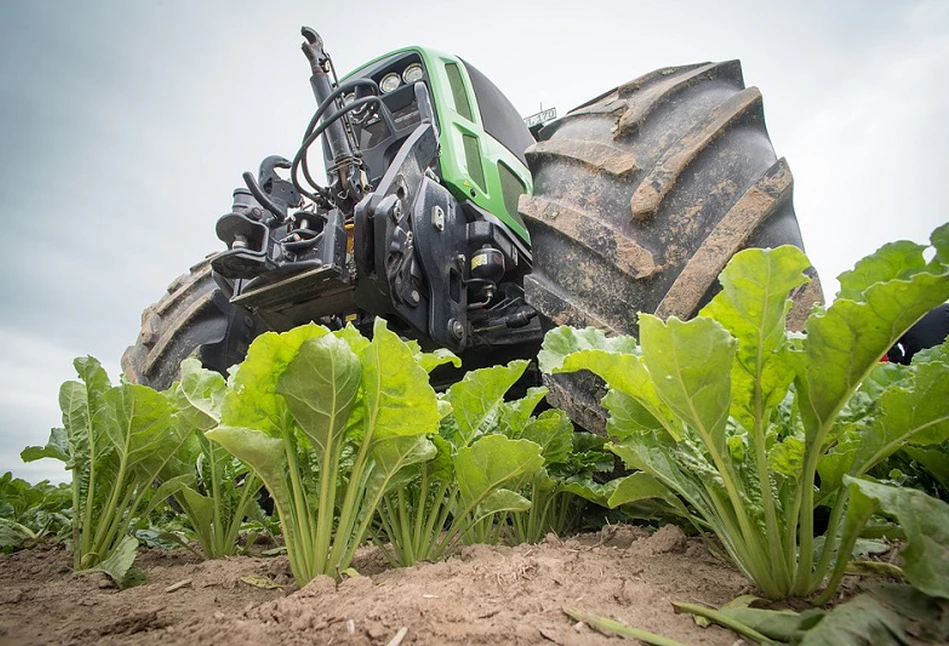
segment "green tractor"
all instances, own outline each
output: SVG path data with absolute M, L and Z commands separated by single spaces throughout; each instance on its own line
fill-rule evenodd
M 529 130 L 511 103 L 492 82 L 465 60 L 420 47 L 402 49 L 370 61 L 340 80 L 317 32 L 305 27 L 303 49 L 311 70 L 310 83 L 318 106 L 292 159 L 270 156 L 235 190 L 232 211 L 218 219 L 216 233 L 226 246 L 171 284 L 165 297 L 144 312 L 140 338 L 124 354 L 121 365 L 130 380 L 163 389 L 177 378 L 180 360 L 196 352 L 205 365 L 222 372 L 242 359 L 256 335 L 315 321 L 335 329 L 349 323 L 368 334 L 375 316 L 385 317 L 392 329 L 428 348 L 445 347 L 460 355 L 468 368 L 536 355 L 546 328 L 556 324 L 592 325 L 614 333 L 635 333 L 637 311 L 689 318 L 716 293 L 718 273 L 734 253 L 747 246 L 803 245 L 792 204 L 792 177 L 785 160 L 776 158 L 765 127 L 760 92 L 744 85 L 739 61 L 663 68 L 604 93 L 545 126 Z M 598 384 L 582 379 L 550 380 L 550 398 L 586 428 L 603 428 Z M 795 297 L 792 325 L 822 296 L 816 279 Z M 319 183 L 310 171 L 311 150 L 319 141 L 327 179 Z M 437 377 L 448 384 L 457 374 Z

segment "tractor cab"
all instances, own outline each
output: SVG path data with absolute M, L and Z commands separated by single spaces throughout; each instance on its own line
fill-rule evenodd
M 369 169 L 370 183 L 377 183 L 404 141 L 421 120 L 414 86 L 417 82 L 424 84 L 432 100 L 440 151 L 433 170 L 457 199 L 470 202 L 496 216 L 526 242 L 529 238 L 517 208 L 518 195 L 531 192 L 531 181 L 524 152 L 535 141 L 514 106 L 486 76 L 462 59 L 425 48 L 415 47 L 399 50 L 375 59 L 346 76 L 343 82 L 355 79 L 370 79 L 380 88 L 383 102 L 391 113 L 396 132 L 390 132 L 385 121 L 378 113 L 364 119 L 355 113 L 352 120 L 364 161 Z M 365 85 L 343 95 L 343 103 L 348 104 L 360 97 Z

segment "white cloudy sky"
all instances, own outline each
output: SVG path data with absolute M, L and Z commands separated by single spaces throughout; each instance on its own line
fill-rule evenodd
M 545 3 L 484 0 L 474 3 L 420 2 L 201 2 L 169 0 L 62 3 L 49 0 L 5 1 L 0 30 L 0 404 L 0 469 L 32 480 L 66 477 L 55 462 L 19 463 L 21 447 L 45 442 L 50 427 L 59 424 L 57 386 L 72 375 L 71 358 L 88 353 L 100 358 L 115 376 L 121 352 L 137 335 L 141 310 L 160 296 L 169 281 L 218 245 L 213 232 L 217 217 L 227 211 L 242 171 L 255 169 L 261 158 L 273 153 L 291 156 L 313 108 L 306 64 L 299 50 L 299 27 L 305 23 L 320 31 L 341 72 L 403 44 L 423 44 L 464 56 L 496 82 L 524 115 L 552 105 L 562 112 L 622 82 L 659 67 L 707 60 L 742 59 L 746 82 L 763 90 L 768 128 L 778 154 L 787 157 L 796 178 L 795 203 L 809 255 L 821 274 L 828 297 L 836 290 L 835 276 L 886 241 L 903 238 L 925 242 L 930 231 L 949 218 L 946 164 L 949 135 L 949 4 L 941 0 L 789 3 L 626 0 Z

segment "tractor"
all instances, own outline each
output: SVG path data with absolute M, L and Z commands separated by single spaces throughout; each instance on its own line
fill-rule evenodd
M 180 361 L 193 354 L 220 373 L 241 361 L 256 336 L 313 321 L 335 329 L 351 324 L 368 335 L 375 317 L 385 317 L 391 329 L 429 349 L 446 348 L 459 355 L 468 369 L 536 355 L 546 330 L 555 325 L 595 326 L 612 333 L 637 334 L 636 312 L 688 318 L 716 293 L 718 274 L 733 254 L 745 247 L 803 246 L 792 202 L 793 179 L 786 161 L 775 156 L 765 125 L 760 91 L 745 87 L 739 60 L 662 68 L 605 92 L 556 120 L 529 129 L 515 107 L 489 79 L 466 60 L 422 47 L 409 47 L 378 57 L 340 79 L 318 33 L 304 26 L 302 46 L 317 107 L 292 158 L 270 156 L 234 190 L 232 210 L 217 220 L 216 234 L 226 247 L 198 263 L 169 286 L 166 296 L 143 313 L 141 335 L 121 359 L 128 379 L 164 390 L 177 378 Z M 578 424 L 593 431 L 604 426 L 600 383 L 584 377 L 546 377 L 551 402 L 565 409 Z M 788 323 L 798 326 L 822 293 L 815 276 L 795 297 Z M 321 153 L 326 179 L 318 182 L 311 166 Z M 432 377 L 445 386 L 459 377 L 449 369 Z

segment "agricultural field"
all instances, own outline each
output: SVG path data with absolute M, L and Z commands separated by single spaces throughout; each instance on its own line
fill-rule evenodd
M 544 386 L 522 387 L 528 361 L 474 370 L 442 393 L 434 391 L 427 376 L 441 365 L 460 363 L 449 351 L 425 352 L 377 320 L 371 340 L 349 327 L 333 331 L 314 324 L 260 336 L 227 379 L 188 358 L 175 385 L 164 393 L 120 380 L 115 385 L 95 358 L 76 359 L 77 379 L 62 386 L 63 427 L 52 430 L 47 446 L 25 448 L 23 460 L 59 459 L 73 472 L 72 485 L 29 484 L 6 474 L 0 482 L 0 635 L 5 643 L 425 643 L 606 643 L 620 635 L 650 643 L 735 643 L 869 644 L 945 642 L 949 637 L 949 342 L 919 353 L 908 367 L 879 361 L 896 339 L 926 312 L 949 299 L 949 224 L 933 231 L 931 248 L 903 241 L 886 245 L 840 277 L 841 290 L 833 304 L 815 307 L 801 335 L 785 329 L 791 294 L 805 283 L 809 260 L 795 247 L 739 252 L 720 275 L 721 292 L 690 322 L 640 315 L 638 339 L 564 327 L 549 331 L 536 364 L 545 375 L 563 380 L 588 370 L 605 383 L 606 435 L 578 431 L 564 412 L 546 405 Z
M 453 644 L 539 643 L 582 644 L 617 643 L 566 615 L 561 608 L 572 606 L 605 614 L 691 644 L 733 644 L 735 635 L 719 627 L 699 628 L 689 616 L 674 614 L 671 600 L 690 600 L 721 605 L 748 588 L 740 574 L 710 556 L 699 539 L 685 539 L 679 529 L 670 526 L 650 537 L 646 529 L 615 525 L 600 532 L 516 547 L 478 545 L 465 548 L 445 562 L 420 564 L 409 568 L 390 568 L 375 547 L 357 551 L 354 567 L 362 576 L 337 582 L 322 575 L 300 589 L 294 582 L 287 557 L 236 556 L 206 561 L 184 550 L 143 549 L 136 562 L 148 575 L 148 583 L 119 592 L 104 575 L 72 576 L 68 554 L 61 547 L 47 547 L 0 556 L 0 634 L 5 644 L 56 643 L 182 643 L 323 643 L 388 644 L 405 627 L 404 643 Z

